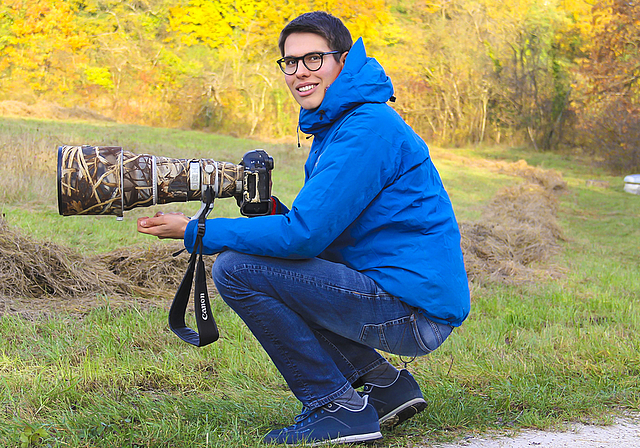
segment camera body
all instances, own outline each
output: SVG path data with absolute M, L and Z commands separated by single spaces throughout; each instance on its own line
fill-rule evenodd
M 59 213 L 64 216 L 77 215 L 115 215 L 121 218 L 125 210 L 173 202 L 184 202 L 205 199 L 205 189 L 213 194 L 213 198 L 235 197 L 243 215 L 248 216 L 265 215 L 271 213 L 271 171 L 274 167 L 274 160 L 262 149 L 247 152 L 239 165 L 208 159 L 177 159 L 144 154 L 135 154 L 118 147 L 85 146 L 62 146 L 58 148 L 57 181 Z
M 271 198 L 271 171 L 274 167 L 274 159 L 263 150 L 258 149 L 246 153 L 243 157 L 241 164 L 244 168 L 243 174 L 242 195 L 237 197 L 238 206 L 240 207 L 240 212 L 245 216 L 257 216 L 271 214 L 273 204 Z

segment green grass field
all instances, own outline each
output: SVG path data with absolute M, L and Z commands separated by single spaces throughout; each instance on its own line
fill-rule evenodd
M 472 315 L 434 354 L 413 361 L 409 367 L 420 383 L 430 407 L 405 425 L 384 433 L 385 438 L 373 447 L 421 447 L 490 429 L 545 428 L 566 421 L 610 422 L 613 415 L 625 410 L 640 411 L 640 197 L 622 192 L 622 180 L 563 156 L 508 148 L 481 147 L 449 150 L 433 148 L 433 157 L 450 192 L 460 222 L 478 220 L 483 208 L 499 189 L 519 181 L 450 156 L 452 152 L 469 160 L 527 160 L 528 164 L 561 171 L 569 189 L 559 197 L 559 219 L 566 237 L 561 254 L 552 260 L 562 274 L 558 279 L 510 286 L 498 283 L 473 284 Z M 278 373 L 242 322 L 217 298 L 213 304 L 222 339 L 204 348 L 194 348 L 177 339 L 167 328 L 168 297 L 159 297 L 155 305 L 117 305 L 105 296 L 95 296 L 95 308 L 87 313 L 8 311 L 6 297 L 0 324 L 0 447 L 258 447 L 262 436 L 275 425 L 288 425 L 300 409 Z M 6 221 L 34 239 L 67 245 L 85 254 L 103 253 L 122 246 L 150 246 L 153 239 L 135 232 L 135 218 L 163 209 L 194 212 L 200 204 L 171 204 L 158 208 L 132 210 L 121 223 L 113 217 L 62 217 L 57 214 L 55 175 L 56 147 L 62 144 L 118 145 L 135 152 L 175 157 L 207 157 L 238 163 L 245 150 L 262 147 L 275 157 L 274 193 L 289 205 L 302 184 L 305 149 L 292 144 L 275 145 L 196 132 L 109 124 L 94 124 L 1 118 L 0 127 L 0 210 Z M 234 200 L 217 200 L 214 216 L 238 216 Z M 607 182 L 594 187 L 585 182 L 592 179 Z M 35 300 L 56 300 L 46 296 Z M 400 358 L 390 357 L 399 366 Z

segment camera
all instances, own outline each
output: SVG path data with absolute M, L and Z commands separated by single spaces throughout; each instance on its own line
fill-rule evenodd
M 208 159 L 178 159 L 145 154 L 135 154 L 120 147 L 79 145 L 58 147 L 57 174 L 58 207 L 60 215 L 116 215 L 121 219 L 125 210 L 173 202 L 206 201 L 206 196 L 211 194 L 213 198 L 235 198 L 242 214 L 246 216 L 257 216 L 270 214 L 272 209 L 271 190 L 271 172 L 274 167 L 274 160 L 264 150 L 258 149 L 247 152 L 239 164 Z

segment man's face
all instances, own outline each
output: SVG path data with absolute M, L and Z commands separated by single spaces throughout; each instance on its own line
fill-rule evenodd
M 323 56 L 323 62 L 321 68 L 315 72 L 307 69 L 302 60 L 298 61 L 297 71 L 292 75 L 285 75 L 285 80 L 294 98 L 303 109 L 315 109 L 322 103 L 326 90 L 341 72 L 347 53 L 343 53 L 337 62 L 333 54 Z M 284 57 L 300 57 L 313 52 L 322 53 L 332 51 L 325 39 L 317 34 L 309 33 L 293 33 L 287 37 L 284 46 Z

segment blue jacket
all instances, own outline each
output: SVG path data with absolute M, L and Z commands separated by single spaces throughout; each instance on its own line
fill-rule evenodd
M 393 85 L 376 59 L 367 57 L 361 38 L 349 52 L 343 70 L 326 92 L 323 102 L 317 109 L 300 111 L 300 130 L 315 136 L 305 168 L 305 183 L 288 212 L 282 215 L 230 219 L 220 218 L 208 220 L 203 241 L 205 253 L 215 253 L 228 249 L 250 254 L 299 259 L 317 257 L 344 264 L 369 276 L 385 291 L 420 309 L 432 320 L 457 326 L 467 317 L 470 307 L 469 289 L 460 246 L 460 234 L 451 204 L 425 143 L 386 102 L 393 95 Z M 192 251 L 197 229 L 196 222 L 190 222 L 185 233 L 185 246 Z

